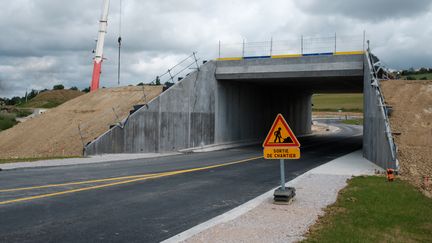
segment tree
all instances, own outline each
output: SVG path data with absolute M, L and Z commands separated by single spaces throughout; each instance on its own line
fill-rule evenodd
M 38 91 L 33 89 L 32 89 L 30 93 L 27 95 L 27 99 L 30 100 L 37 96 L 38 95 Z
M 157 76 L 155 82 L 156 85 L 161 85 L 160 79 L 159 76 Z
M 84 89 L 83 88 L 82 92 L 87 93 L 91 92 L 90 91 L 90 87 L 88 87 Z
M 64 89 L 64 85 L 60 84 L 56 85 L 54 85 L 53 88 L 53 90 L 63 90 Z
M 69 89 L 71 90 L 78 91 L 78 88 L 75 86 L 74 86 Z
M 420 67 L 419 73 L 423 74 L 428 72 L 428 69 L 423 67 L 421 69 Z
M 144 83 L 143 82 L 139 82 L 141 83 L 137 84 L 137 86 L 144 86 Z
M 12 98 L 6 102 L 6 105 L 16 105 L 21 103 L 22 99 L 21 97 L 16 96 Z

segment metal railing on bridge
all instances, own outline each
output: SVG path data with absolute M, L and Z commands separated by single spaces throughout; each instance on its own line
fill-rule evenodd
M 189 74 L 191 69 L 195 70 L 199 70 L 199 65 L 198 61 L 201 59 L 197 57 L 197 52 L 193 52 L 192 54 L 180 61 L 175 65 L 170 68 L 164 73 L 155 77 L 156 78 L 149 82 L 147 82 L 153 84 L 158 83 L 163 84 L 167 82 L 170 83 L 174 83 L 176 82 L 176 78 L 181 79 Z
M 278 40 L 272 39 L 268 41 L 256 42 L 247 42 L 244 40 L 240 43 L 224 43 L 219 40 L 218 60 L 231 60 L 247 58 L 272 57 L 274 58 L 281 57 L 291 57 L 309 55 L 326 55 L 356 53 L 364 53 L 365 49 L 365 33 L 362 35 L 338 35 L 336 34 L 327 36 L 315 37 L 306 37 L 302 36 L 297 38 L 293 38 L 289 40 Z

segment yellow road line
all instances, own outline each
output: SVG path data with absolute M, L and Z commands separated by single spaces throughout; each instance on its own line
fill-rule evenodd
M 0 192 L 14 192 L 21 191 L 38 189 L 42 189 L 56 187 L 87 184 L 112 181 L 128 179 L 139 178 L 146 176 L 150 176 L 162 174 L 163 173 L 157 173 L 153 174 L 143 174 L 131 176 L 117 177 L 101 179 L 90 180 L 86 181 L 74 182 L 65 183 L 57 184 L 51 184 L 39 186 L 27 187 L 20 188 L 6 189 L 1 189 Z
M 174 175 L 206 170 L 236 164 L 242 163 L 262 158 L 264 156 L 258 156 L 260 157 L 255 157 L 247 159 L 236 161 L 210 166 L 181 170 L 175 171 L 156 174 L 145 176 L 140 177 L 142 178 L 137 178 L 129 180 L 100 185 L 82 188 L 58 192 L 33 196 L 9 200 L 0 202 L 0 205 L 4 205 L 14 203 L 34 200 L 38 199 L 51 197 L 68 194 L 85 191 L 92 190 L 109 187 L 146 180 L 151 179 L 164 177 Z

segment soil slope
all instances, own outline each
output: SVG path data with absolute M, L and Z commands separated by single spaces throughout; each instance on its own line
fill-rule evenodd
M 68 101 L 84 94 L 83 92 L 74 90 L 50 90 L 52 91 L 47 91 L 40 93 L 26 104 L 22 105 L 23 107 L 40 108 L 50 108 L 55 107 L 64 103 Z
M 432 187 L 430 181 L 425 183 L 424 176 L 432 177 L 432 81 L 414 80 L 415 81 L 395 80 L 382 81 L 382 87 L 387 104 L 391 105 L 394 111 L 390 118 L 391 127 L 393 132 L 400 132 L 400 135 L 395 135 L 395 140 L 398 146 L 398 156 L 400 164 L 401 174 L 416 185 L 432 192 Z
M 133 87 L 131 86 L 118 88 L 102 89 L 92 93 L 82 95 L 46 112 L 45 114 L 27 121 L 0 133 L 0 159 L 19 158 L 57 157 L 70 156 L 82 156 L 83 149 L 83 145 L 99 136 L 109 129 L 109 126 L 119 122 L 127 116 L 134 105 L 139 104 L 145 104 L 162 92 L 162 86 L 149 86 Z

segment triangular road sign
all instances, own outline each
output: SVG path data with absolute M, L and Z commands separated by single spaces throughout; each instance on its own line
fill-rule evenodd
M 300 144 L 289 126 L 286 121 L 281 114 L 278 114 L 263 144 L 263 147 L 300 147 Z

